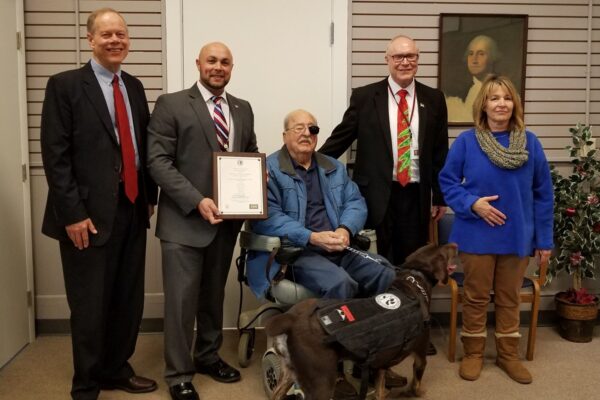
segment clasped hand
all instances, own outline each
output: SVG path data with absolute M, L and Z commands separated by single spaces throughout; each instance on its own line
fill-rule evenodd
M 329 252 L 343 251 L 349 245 L 350 241 L 350 236 L 347 230 L 343 228 L 338 228 L 335 232 L 331 231 L 313 232 L 311 233 L 309 241 L 311 244 L 322 248 Z

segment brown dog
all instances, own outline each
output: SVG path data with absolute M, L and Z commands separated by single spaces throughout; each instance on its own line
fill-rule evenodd
M 338 342 L 331 342 L 330 337 L 323 327 L 317 314 L 318 299 L 308 299 L 295 305 L 285 313 L 271 318 L 265 324 L 266 333 L 274 338 L 275 351 L 282 359 L 282 369 L 277 386 L 273 392 L 273 400 L 281 400 L 295 381 L 302 388 L 306 400 L 328 400 L 332 398 L 338 373 L 338 362 L 342 359 L 350 359 L 360 363 L 365 361 L 357 358 L 356 353 L 349 351 Z M 437 282 L 447 283 L 457 252 L 456 244 L 451 243 L 443 246 L 427 245 L 412 253 L 398 271 L 395 279 L 389 288 L 406 294 L 413 299 L 418 299 L 420 305 L 415 312 L 422 314 L 422 321 L 429 321 L 429 307 L 432 286 Z M 399 363 L 412 353 L 414 357 L 413 378 L 407 393 L 412 396 L 420 396 L 420 385 L 426 364 L 426 351 L 429 340 L 429 324 L 423 323 L 419 335 L 400 345 L 386 348 L 370 359 L 369 366 L 379 370 L 376 386 L 377 399 L 385 399 L 384 378 L 385 370 Z M 351 313 L 346 312 L 344 319 L 354 318 Z

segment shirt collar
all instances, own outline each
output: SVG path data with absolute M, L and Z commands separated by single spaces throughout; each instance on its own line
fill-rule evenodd
M 113 77 L 115 74 L 119 76 L 119 80 L 121 81 L 121 72 L 120 68 L 116 73 L 114 73 L 103 66 L 99 63 L 93 58 L 91 58 L 90 63 L 93 70 L 96 76 L 101 79 L 103 83 L 108 84 L 112 84 Z
M 311 158 L 311 163 L 308 169 L 305 169 L 302 165 L 298 164 L 290 155 L 290 159 L 294 168 L 297 169 L 301 169 L 299 170 L 310 172 L 310 171 L 315 169 L 316 168 L 316 164 L 314 154 L 313 155 Z
M 215 95 L 211 92 L 203 85 L 202 85 L 200 81 L 197 81 L 197 86 L 205 102 L 208 102 Z M 225 90 L 220 96 L 223 98 L 223 102 L 227 103 L 227 98 Z
M 392 91 L 395 96 L 397 94 L 399 90 L 404 89 L 408 91 L 409 98 L 410 96 L 414 96 L 415 88 L 415 80 L 413 79 L 411 83 L 405 88 L 402 88 L 397 82 L 396 83 L 390 75 L 388 78 L 388 84 Z

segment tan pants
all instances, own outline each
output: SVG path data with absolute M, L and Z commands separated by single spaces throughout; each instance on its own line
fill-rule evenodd
M 490 291 L 494 290 L 495 298 L 496 332 L 502 334 L 518 332 L 520 317 L 520 291 L 529 259 L 528 257 L 519 257 L 515 255 L 480 255 L 461 252 L 459 254 L 465 274 L 462 318 L 463 322 L 463 332 L 473 334 L 485 331 L 487 310 L 490 299 Z

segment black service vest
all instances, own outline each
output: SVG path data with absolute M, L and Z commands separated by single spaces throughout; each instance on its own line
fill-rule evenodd
M 317 304 L 317 315 L 322 326 L 329 336 L 325 341 L 332 342 L 338 342 L 361 362 L 369 363 L 373 361 L 378 352 L 392 348 L 403 347 L 410 341 L 423 333 L 425 326 L 418 297 L 412 297 L 394 288 L 390 288 L 385 292 L 374 297 L 343 300 L 319 300 Z

